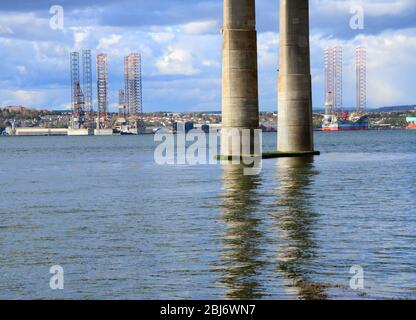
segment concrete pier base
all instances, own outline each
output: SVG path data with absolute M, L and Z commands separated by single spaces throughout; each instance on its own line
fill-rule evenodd
M 315 156 L 319 156 L 321 154 L 319 151 L 315 151 L 295 152 L 283 152 L 278 151 L 274 152 L 267 152 L 262 154 L 262 158 L 265 159 L 285 158 L 299 158 Z
M 319 156 L 321 154 L 319 151 L 301 152 L 282 152 L 277 151 L 273 152 L 269 152 L 263 153 L 257 157 L 261 157 L 264 160 L 268 159 L 287 158 L 306 158 L 315 156 Z M 215 160 L 222 161 L 233 161 L 235 157 L 231 156 L 218 155 Z M 244 160 L 244 156 L 240 156 L 240 160 Z
M 255 0 L 224 0 L 223 59 L 222 96 L 223 124 L 221 154 L 217 159 L 222 160 L 231 160 L 242 155 L 253 155 L 264 159 L 288 157 L 308 157 L 321 154 L 314 150 L 312 114 L 312 91 L 310 65 L 309 21 L 309 0 L 280 0 L 280 65 L 278 90 L 279 94 L 278 131 L 278 151 L 262 154 L 256 146 L 261 142 L 254 133 L 259 126 L 259 119 L 257 50 L 255 22 Z M 248 147 L 242 138 L 248 129 L 251 137 Z
M 310 60 L 309 21 L 309 0 L 280 0 L 280 60 L 278 90 L 279 94 L 278 103 L 278 150 L 281 152 L 314 152 L 312 115 L 312 88 L 311 83 Z
M 226 155 L 237 155 L 245 154 L 247 149 L 254 153 L 254 130 L 259 128 L 258 76 L 257 55 L 257 38 L 255 12 L 255 0 L 224 0 L 224 26 L 222 31 L 223 39 L 222 60 L 223 64 L 222 79 L 222 141 L 221 154 Z M 244 145 L 243 132 L 248 130 L 250 131 L 251 138 L 248 145 Z M 235 141 L 229 144 L 230 140 Z

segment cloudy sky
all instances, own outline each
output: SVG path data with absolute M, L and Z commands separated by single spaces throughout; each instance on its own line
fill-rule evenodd
M 115 110 L 117 102 L 117 90 L 123 86 L 123 57 L 130 52 L 141 52 L 143 56 L 144 90 L 144 108 L 146 112 L 157 111 L 195 111 L 220 110 L 221 74 L 221 50 L 222 0 L 16 0 L 12 1 L 0 0 L 0 106 L 11 105 L 22 105 L 39 108 L 58 109 L 68 108 L 70 100 L 69 77 L 69 52 L 86 48 L 92 49 L 94 54 L 105 52 L 109 58 L 109 84 L 111 109 Z M 416 0 L 310 0 L 311 14 L 311 42 L 314 108 L 323 108 L 323 51 L 327 46 L 341 45 L 344 49 L 344 105 L 351 108 L 355 106 L 355 47 L 365 45 L 368 51 L 368 103 L 371 108 L 389 105 L 416 103 Z M 276 111 L 276 84 L 278 60 L 278 0 L 257 0 L 257 20 L 259 55 L 260 97 L 261 111 Z M 64 10 L 64 26 L 62 30 L 50 28 L 50 7 L 59 4 Z M 357 4 L 364 9 L 364 30 L 350 28 L 350 21 Z

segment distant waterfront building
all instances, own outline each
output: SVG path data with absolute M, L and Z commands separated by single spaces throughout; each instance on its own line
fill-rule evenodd
M 13 112 L 20 113 L 26 111 L 24 110 L 28 110 L 25 107 L 21 106 L 10 106 L 3 109 L 6 110 L 9 112 Z

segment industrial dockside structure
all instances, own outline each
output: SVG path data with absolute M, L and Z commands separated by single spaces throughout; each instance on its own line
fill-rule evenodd
M 93 135 L 112 135 L 114 131 L 110 123 L 109 118 L 108 87 L 108 59 L 106 53 L 99 53 L 96 57 L 97 101 L 97 111 L 95 114 L 93 106 L 92 63 L 91 50 L 82 50 L 82 83 L 81 79 L 80 56 L 79 52 L 71 52 L 70 57 L 71 89 L 72 113 L 71 124 L 68 130 L 68 135 L 78 136 Z M 125 57 L 124 66 L 125 89 L 120 89 L 120 106 L 123 110 L 118 121 L 116 132 L 123 134 L 141 134 L 144 130 L 142 115 L 143 111 L 142 92 L 141 55 L 138 53 L 132 53 Z
M 367 87 L 366 48 L 362 47 L 356 48 L 356 112 L 351 114 L 345 111 L 343 107 L 343 94 L 342 90 L 343 84 L 343 54 L 341 46 L 325 49 L 324 60 L 324 73 L 325 83 L 324 87 L 325 107 L 325 112 L 322 123 L 322 131 L 342 131 L 369 130 L 369 121 L 366 113 L 367 109 Z
M 68 130 L 68 135 L 86 135 L 90 134 L 90 120 L 88 116 L 88 111 L 86 104 L 85 94 L 81 82 L 80 57 L 79 52 L 72 52 L 70 55 L 71 90 L 72 112 L 71 124 Z M 87 81 L 86 74 L 92 70 L 88 69 L 87 65 L 92 63 L 89 61 L 87 61 L 87 52 L 89 52 L 88 50 L 83 51 L 83 57 L 85 53 L 85 59 L 83 59 L 83 79 L 85 84 L 84 89 L 87 87 L 86 83 Z M 92 92 L 90 92 L 86 95 L 92 97 Z M 88 58 L 91 58 L 90 54 Z M 89 76 L 88 79 L 92 79 Z
M 96 126 L 95 125 L 94 135 L 112 135 L 113 131 L 109 124 L 108 113 L 108 73 L 107 54 L 101 53 L 97 55 L 96 67 L 97 71 L 97 98 L 98 108 Z
M 125 57 L 124 64 L 124 76 L 125 86 L 124 93 L 120 92 L 123 96 L 123 102 L 120 98 L 119 104 L 123 103 L 124 110 L 128 116 L 126 123 L 127 127 L 121 129 L 121 132 L 130 132 L 138 134 L 143 133 L 144 127 L 141 117 L 143 111 L 142 88 L 141 54 L 136 53 L 132 53 Z

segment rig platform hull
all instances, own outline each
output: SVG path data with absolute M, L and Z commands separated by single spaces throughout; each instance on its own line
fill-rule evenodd
M 322 125 L 321 131 L 354 131 L 365 130 L 369 130 L 369 124 L 364 122 L 365 123 L 359 123 L 339 124 L 326 124 Z

